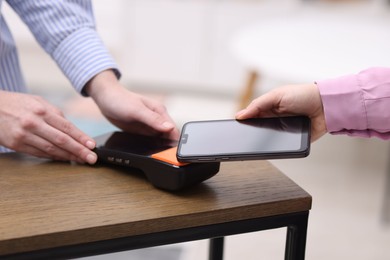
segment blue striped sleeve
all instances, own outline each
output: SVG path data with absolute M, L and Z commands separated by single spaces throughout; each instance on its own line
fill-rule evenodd
M 72 34 L 68 37 L 56 48 L 52 54 L 52 56 L 66 76 L 68 77 L 77 91 L 81 92 L 86 83 L 95 75 L 104 70 L 113 68 L 119 78 L 119 72 L 116 65 L 94 30 L 87 28 L 83 28 Z
M 27 91 L 20 67 L 17 53 L 13 38 L 3 17 L 4 16 L 0 16 L 0 89 L 2 90 L 20 92 L 25 92 Z
M 77 91 L 81 92 L 86 83 L 94 76 L 100 72 L 107 69 L 113 69 L 119 79 L 120 74 L 116 64 L 104 45 L 96 32 L 91 1 L 83 0 L 61 0 L 45 1 L 23 0 L 8 0 L 8 2 L 26 24 L 34 35 L 39 44 L 49 53 Z

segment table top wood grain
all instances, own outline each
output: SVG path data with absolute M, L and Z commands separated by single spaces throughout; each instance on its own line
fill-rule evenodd
M 255 218 L 306 211 L 311 209 L 311 196 L 267 161 L 228 162 L 221 164 L 221 169 L 217 175 L 201 184 L 179 192 L 169 192 L 157 189 L 148 182 L 141 173 L 122 168 L 109 167 L 104 165 L 92 166 L 50 161 L 14 153 L 0 155 L 0 255 L 15 253 L 103 240 L 227 222 Z

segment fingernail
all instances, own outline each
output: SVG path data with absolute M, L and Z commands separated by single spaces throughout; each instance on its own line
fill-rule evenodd
M 92 153 L 87 155 L 86 160 L 89 164 L 94 164 L 97 160 L 97 156 L 94 154 Z
M 167 129 L 171 129 L 174 128 L 174 125 L 169 122 L 165 122 L 161 125 L 165 128 Z
M 244 109 L 236 113 L 236 118 L 240 117 L 242 115 L 246 112 L 246 109 Z
M 86 143 L 86 145 L 90 150 L 91 148 L 91 150 L 95 148 L 95 143 L 92 141 L 88 140 Z

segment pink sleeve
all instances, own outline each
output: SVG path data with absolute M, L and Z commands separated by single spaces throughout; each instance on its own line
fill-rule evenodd
M 346 134 L 354 136 L 368 137 L 375 136 L 384 139 L 390 139 L 390 68 L 371 68 L 354 75 L 343 76 L 339 78 L 320 81 L 317 82 L 323 103 L 327 129 L 331 134 Z

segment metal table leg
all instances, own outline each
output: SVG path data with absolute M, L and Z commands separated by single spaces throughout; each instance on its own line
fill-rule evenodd
M 286 247 L 285 252 L 285 260 L 305 260 L 305 253 L 307 233 L 308 217 L 306 217 L 300 218 L 293 224 L 288 226 L 287 229 Z
M 219 237 L 217 238 L 212 238 L 210 239 L 209 248 L 209 260 L 222 260 L 223 258 L 224 241 L 224 237 Z

